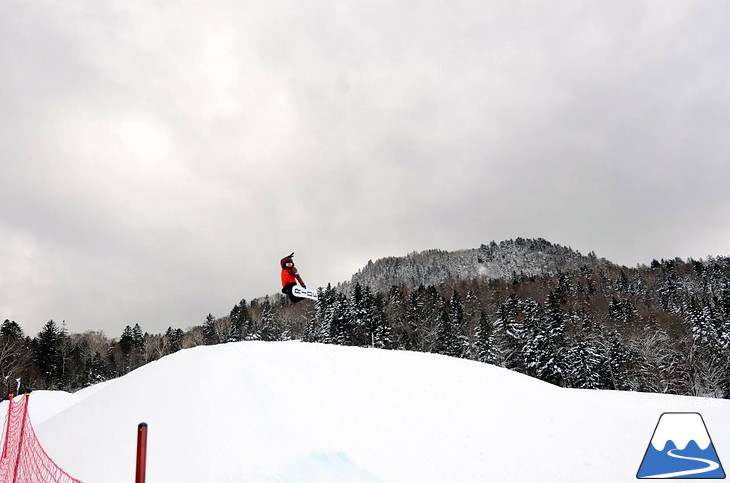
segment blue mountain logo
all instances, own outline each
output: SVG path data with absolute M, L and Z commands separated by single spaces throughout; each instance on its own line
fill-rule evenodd
M 637 474 L 638 479 L 679 479 L 683 478 L 702 479 L 724 479 L 726 476 L 703 419 L 699 413 L 663 413 L 660 418 Z

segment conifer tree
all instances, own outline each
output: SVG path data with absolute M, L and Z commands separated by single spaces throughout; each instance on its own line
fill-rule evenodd
M 109 345 L 101 332 L 87 332 L 81 336 L 77 343 L 71 346 L 69 365 L 69 376 L 66 383 L 66 387 L 78 388 L 79 387 L 85 387 L 105 381 L 111 375 L 108 367 L 104 347 L 108 349 Z
M 406 316 L 407 296 L 401 287 L 394 285 L 389 290 L 386 298 L 385 307 L 387 311 L 387 317 L 395 323 L 397 323 L 405 320 Z
M 420 286 L 412 292 L 408 298 L 405 320 L 402 322 L 396 335 L 397 344 L 399 349 L 408 350 L 415 350 L 422 349 L 423 346 L 420 341 L 422 329 L 426 316 L 425 288 Z
M 347 296 L 341 293 L 335 292 L 334 296 L 329 307 L 325 314 L 325 326 L 329 327 L 330 332 L 328 338 L 331 343 L 342 345 L 350 345 L 352 338 L 351 323 L 347 316 L 348 302 Z
M 456 339 L 458 357 L 462 357 L 466 353 L 467 344 L 465 310 L 459 294 L 457 291 L 453 291 L 452 295 L 449 301 L 450 317 L 451 325 L 453 328 Z
M 252 318 L 245 299 L 242 299 L 240 303 L 235 305 L 230 314 L 230 326 L 227 341 L 232 342 L 244 340 L 250 331 L 252 331 Z
M 476 329 L 477 331 L 480 321 L 480 317 L 482 312 L 479 299 L 472 289 L 468 290 L 463 304 L 464 310 L 463 333 L 467 346 L 464 352 L 465 357 L 473 358 L 477 358 L 474 353 L 474 348 L 472 347 L 475 343 Z
M 387 317 L 383 309 L 383 302 L 381 296 L 374 296 L 369 286 L 366 286 L 363 296 L 363 304 L 365 308 L 365 326 L 367 343 L 377 348 L 390 348 L 392 343 L 390 326 L 387 320 Z
M 461 357 L 463 348 L 458 333 L 459 328 L 456 325 L 457 318 L 456 313 L 460 311 L 456 308 L 452 307 L 452 299 L 443 302 L 441 313 L 436 329 L 436 338 L 434 346 L 434 352 L 454 357 Z
M 134 337 L 132 329 L 130 325 L 127 325 L 123 331 L 119 343 L 120 347 L 124 355 L 127 356 L 131 354 L 133 348 L 134 342 Z
M 694 343 L 702 348 L 708 355 L 714 353 L 719 347 L 722 341 L 717 327 L 722 325 L 716 319 L 714 311 L 710 305 L 705 305 L 701 308 L 694 297 L 691 301 L 692 308 L 688 315 L 692 338 Z
M 260 336 L 261 340 L 268 341 L 273 341 L 280 340 L 281 334 L 281 328 L 275 311 L 267 297 L 262 307 Z
M 168 327 L 164 336 L 167 340 L 168 347 L 167 352 L 171 354 L 177 352 L 182 349 L 182 339 L 184 332 L 180 329 L 172 329 L 172 327 Z
M 369 329 L 372 325 L 371 316 L 371 306 L 372 301 L 369 289 L 367 286 L 363 288 L 359 283 L 356 283 L 347 308 L 345 329 L 346 333 L 344 340 L 348 345 L 365 346 L 370 343 L 370 337 L 371 333 Z
M 49 320 L 44 326 L 37 336 L 34 353 L 36 362 L 48 388 L 54 386 L 60 374 L 61 361 L 60 360 L 60 336 L 61 332 L 57 324 L 53 320 Z
M 572 346 L 568 347 L 565 357 L 566 358 L 565 371 L 565 377 L 567 384 L 571 387 L 587 389 L 598 389 L 602 387 L 601 368 L 604 362 L 600 349 L 595 339 L 588 337 L 578 339 Z
M 203 331 L 204 343 L 207 345 L 214 345 L 219 343 L 219 336 L 216 329 L 215 322 L 215 317 L 209 313 L 206 317 L 203 327 Z
M 479 318 L 479 324 L 476 333 L 476 341 L 477 359 L 478 361 L 490 364 L 498 364 L 500 359 L 494 331 L 494 326 L 488 317 L 486 313 L 482 311 Z
M 122 374 L 123 374 L 135 369 L 145 363 L 144 356 L 144 336 L 140 326 L 137 322 L 134 327 L 127 325 L 123 331 L 119 343 L 123 358 Z
M 534 319 L 525 319 L 530 322 L 528 327 L 529 335 L 525 345 L 523 355 L 528 373 L 542 380 L 557 385 L 562 385 L 565 378 L 565 351 L 566 347 L 564 335 L 565 325 L 563 312 L 559 304 L 559 298 L 552 293 L 548 297 L 541 317 Z
M 390 326 L 385 319 L 385 316 L 381 316 L 376 318 L 374 322 L 373 336 L 372 339 L 373 347 L 377 348 L 386 349 L 391 348 L 393 343 L 391 335 L 391 330 Z
M 19 340 L 25 337 L 22 328 L 16 322 L 5 319 L 5 320 L 0 327 L 0 336 L 6 339 Z
M 518 299 L 513 293 L 500 307 L 498 320 L 495 325 L 501 333 L 504 342 L 505 358 L 505 366 L 510 369 L 516 370 L 523 373 L 526 369 L 524 353 L 524 349 L 528 339 L 528 329 L 525 324 L 525 320 L 537 317 L 538 306 L 535 302 L 530 300 L 523 302 Z
M 603 340 L 603 350 L 605 362 L 603 376 L 604 382 L 602 385 L 608 389 L 619 390 L 630 390 L 629 377 L 629 370 L 631 363 L 631 358 L 620 337 L 618 331 L 614 330 L 610 330 Z
M 305 341 L 311 342 L 332 343 L 331 334 L 331 315 L 335 301 L 335 291 L 329 283 L 326 288 L 318 292 L 318 299 L 315 305 L 315 309 L 310 317 L 305 334 Z
M 136 323 L 132 330 L 133 342 L 134 349 L 141 352 L 144 347 L 144 335 L 140 325 Z

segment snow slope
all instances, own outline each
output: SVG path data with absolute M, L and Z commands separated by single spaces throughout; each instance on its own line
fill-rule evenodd
M 730 460 L 730 401 L 661 395 L 562 389 L 498 367 L 430 354 L 288 342 L 243 342 L 184 350 L 143 367 L 119 379 L 64 398 L 60 413 L 34 425 L 42 445 L 61 467 L 86 483 L 133 482 L 137 424 L 143 421 L 149 424 L 148 482 L 326 482 L 331 481 L 384 482 L 610 482 L 633 481 L 662 412 L 701 412 L 722 462 Z M 30 396 L 31 418 L 53 406 L 51 394 L 42 392 Z

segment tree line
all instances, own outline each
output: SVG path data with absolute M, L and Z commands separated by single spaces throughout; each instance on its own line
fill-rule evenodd
M 90 331 L 79 334 L 68 333 L 64 324 L 49 320 L 35 337 L 27 336 L 17 322 L 5 319 L 0 328 L 0 379 L 5 385 L 3 397 L 12 392 L 46 389 L 73 391 L 121 376 L 150 362 L 183 349 L 204 345 L 246 340 L 279 340 L 287 335 L 282 331 L 273 329 L 272 315 L 273 309 L 268 301 L 247 303 L 244 299 L 236 305 L 228 316 L 218 319 L 209 313 L 201 324 L 185 330 L 170 327 L 162 334 L 153 334 L 143 331 L 139 323 L 127 325 L 119 337 L 110 339 L 103 331 Z
M 703 261 L 655 260 L 648 266 L 629 268 L 608 264 L 588 264 L 564 273 L 537 276 L 514 273 L 510 278 L 492 279 L 478 276 L 437 284 L 413 286 L 398 283 L 383 291 L 358 283 L 320 289 L 318 302 L 305 301 L 293 306 L 280 294 L 248 302 L 241 300 L 223 317 L 206 316 L 201 324 L 185 330 L 169 328 L 162 334 L 148 334 L 137 324 L 127 326 L 119 338 L 109 339 L 101 331 L 70 335 L 62 325 L 49 321 L 35 338 L 27 337 L 17 323 L 7 320 L 0 326 L 0 374 L 10 389 L 19 376 L 25 389 L 59 389 L 72 391 L 121 375 L 159 358 L 185 348 L 246 340 L 291 340 L 438 353 L 498 365 L 564 387 L 642 391 L 730 398 L 730 258 L 712 257 Z
M 349 297 L 329 287 L 325 288 L 303 339 L 318 342 L 361 345 L 367 342 L 378 347 L 429 352 L 476 360 L 505 367 L 562 387 L 626 390 L 730 398 L 730 257 L 702 261 L 654 260 L 649 267 L 585 266 L 572 272 L 543 277 L 515 276 L 510 280 L 475 278 L 454 283 L 413 288 L 393 285 L 387 294 L 371 294 L 368 288 L 357 285 Z

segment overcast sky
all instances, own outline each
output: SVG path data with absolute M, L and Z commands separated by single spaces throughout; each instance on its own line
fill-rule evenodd
M 0 0 L 0 319 L 16 320 L 32 336 L 49 320 L 66 321 L 68 331 L 103 330 L 112 338 L 134 322 L 150 333 L 202 323 L 208 313 L 225 316 L 237 301 L 279 292 L 279 259 L 293 250 L 304 281 L 312 287 L 345 281 L 369 260 L 432 248 L 454 250 L 515 237 L 539 237 L 630 266 L 660 258 L 730 255 L 730 3 L 715 1 L 433 1 L 389 0 L 71 1 Z

